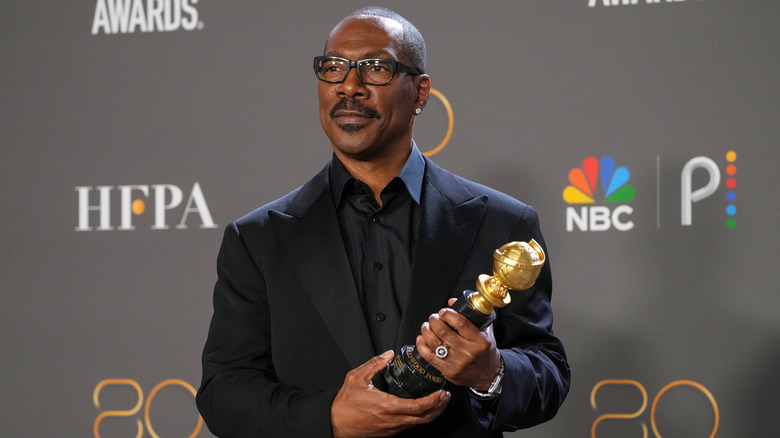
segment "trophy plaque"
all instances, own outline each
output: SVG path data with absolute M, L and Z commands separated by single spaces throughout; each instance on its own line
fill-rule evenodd
M 493 276 L 481 274 L 476 283 L 476 291 L 465 290 L 451 308 L 464 316 L 482 330 L 488 327 L 496 318 L 494 308 L 500 308 L 509 304 L 511 300 L 509 290 L 525 290 L 533 286 L 545 261 L 544 251 L 534 239 L 529 242 L 510 242 L 495 251 L 493 255 Z M 440 372 L 426 361 L 416 350 L 415 345 L 405 345 L 381 373 L 388 386 L 388 392 L 401 398 L 418 398 L 432 393 L 444 387 L 446 380 Z M 444 357 L 448 352 L 436 352 L 439 357 Z

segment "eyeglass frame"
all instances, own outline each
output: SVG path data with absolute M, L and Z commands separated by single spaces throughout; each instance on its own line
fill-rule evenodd
M 413 67 L 393 59 L 381 58 L 368 58 L 355 61 L 346 58 L 335 56 L 326 56 L 324 55 L 315 57 L 313 63 L 313 68 L 317 79 L 323 82 L 335 84 L 345 82 L 351 70 L 355 68 L 357 75 L 361 82 L 367 85 L 372 85 L 376 86 L 389 84 L 395 77 L 396 73 L 410 74 L 417 75 L 423 75 L 420 71 Z M 366 82 L 362 76 L 359 68 L 357 68 L 360 63 L 372 61 L 378 61 L 389 62 L 393 69 L 392 75 L 387 82 L 379 83 Z M 348 66 L 343 79 L 338 81 L 330 81 L 320 77 L 318 66 L 319 61 L 330 59 L 344 61 Z

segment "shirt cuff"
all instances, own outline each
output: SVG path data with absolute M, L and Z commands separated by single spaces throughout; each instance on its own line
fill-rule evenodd
M 492 423 L 495 417 L 498 404 L 498 398 L 487 400 L 478 400 L 468 390 L 469 394 L 468 400 L 471 412 L 476 422 L 485 429 L 489 430 Z

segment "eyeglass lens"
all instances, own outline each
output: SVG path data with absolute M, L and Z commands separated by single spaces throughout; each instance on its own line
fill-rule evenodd
M 392 80 L 394 73 L 394 69 L 392 63 L 386 60 L 376 59 L 358 61 L 358 75 L 361 80 L 368 84 L 385 84 Z M 333 82 L 339 82 L 345 79 L 349 70 L 349 61 L 337 58 L 326 58 L 319 61 L 317 72 L 320 78 L 326 81 Z

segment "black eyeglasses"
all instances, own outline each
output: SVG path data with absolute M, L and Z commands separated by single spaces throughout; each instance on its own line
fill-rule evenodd
M 329 83 L 340 83 L 345 81 L 351 68 L 356 68 L 358 77 L 362 82 L 368 85 L 383 85 L 389 83 L 393 79 L 396 72 L 417 75 L 421 74 L 417 69 L 392 59 L 373 58 L 354 61 L 344 58 L 332 56 L 319 56 L 314 58 L 314 70 L 316 75 L 319 80 Z

